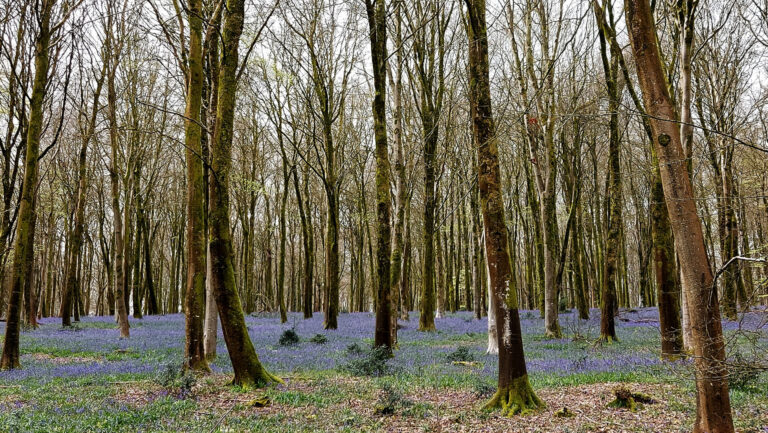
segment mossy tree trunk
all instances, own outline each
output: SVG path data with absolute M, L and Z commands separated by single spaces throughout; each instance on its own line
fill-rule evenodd
M 615 325 L 615 312 L 617 308 L 617 295 L 619 284 L 619 255 L 622 248 L 621 233 L 623 224 L 622 211 L 623 202 L 622 197 L 619 124 L 618 114 L 619 104 L 618 73 L 618 64 L 617 55 L 611 50 L 609 55 L 606 35 L 604 11 L 595 0 L 593 9 L 597 19 L 601 58 L 608 96 L 609 118 L 609 197 L 608 233 L 605 244 L 605 282 L 601 299 L 601 314 L 600 339 L 608 342 L 617 340 Z M 613 23 L 613 15 L 609 13 L 609 20 Z
M 681 270 L 688 294 L 685 306 L 690 316 L 695 359 L 697 392 L 697 415 L 694 427 L 694 433 L 732 433 L 734 429 L 730 405 L 724 344 L 717 292 L 708 259 L 701 224 L 693 197 L 693 189 L 687 166 L 675 109 L 670 95 L 662 65 L 651 7 L 647 0 L 626 0 L 626 21 L 637 66 L 639 80 L 654 136 L 654 144 L 659 160 L 660 173 Z
M 484 0 L 465 0 L 467 8 L 467 30 L 469 42 L 469 82 L 470 106 L 475 144 L 478 156 L 478 181 L 485 234 L 485 242 L 490 283 L 495 299 L 496 327 L 504 332 L 498 333 L 499 351 L 499 365 L 498 390 L 485 407 L 501 409 L 506 416 L 537 408 L 543 404 L 535 394 L 528 379 L 524 354 L 518 308 L 517 290 L 512 279 L 507 230 L 505 223 L 496 133 L 492 115 L 489 73 L 488 48 Z
M 204 348 L 205 293 L 206 287 L 206 257 L 204 193 L 206 186 L 203 182 L 204 163 L 203 165 L 201 114 L 203 86 L 203 45 L 202 0 L 189 0 L 187 12 L 189 35 L 188 63 L 186 72 L 187 84 L 185 123 L 186 193 L 186 214 L 187 280 L 185 286 L 185 367 L 196 371 L 209 371 Z
M 390 263 L 391 258 L 390 183 L 390 165 L 388 151 L 386 112 L 387 41 L 387 14 L 385 0 L 365 0 L 368 21 L 375 94 L 372 106 L 374 122 L 376 171 L 377 243 L 376 259 L 377 267 L 377 297 L 376 322 L 374 343 L 376 347 L 384 346 L 390 351 L 393 345 L 391 287 Z
M 239 43 L 243 28 L 244 16 L 244 0 L 228 0 L 223 27 L 221 67 L 219 76 L 217 114 L 214 137 L 210 147 L 211 159 L 211 176 L 209 180 L 209 244 L 211 255 L 211 280 L 225 340 L 234 371 L 233 384 L 247 387 L 262 386 L 269 382 L 281 382 L 279 378 L 267 372 L 261 364 L 250 339 L 235 281 L 233 262 L 233 252 L 230 227 L 229 184 L 229 174 L 231 162 L 236 99 Z
M 39 28 L 35 40 L 35 73 L 29 106 L 30 112 L 27 130 L 26 149 L 24 157 L 24 172 L 17 220 L 16 237 L 14 241 L 9 295 L 6 316 L 6 328 L 0 365 L 0 369 L 6 370 L 20 367 L 19 341 L 22 294 L 27 280 L 30 276 L 25 271 L 30 268 L 28 261 L 32 259 L 34 245 L 35 193 L 38 184 L 39 148 L 44 125 L 43 106 L 47 88 L 50 59 L 49 52 L 51 37 L 51 18 L 55 1 L 50 0 L 42 3 L 39 12 Z

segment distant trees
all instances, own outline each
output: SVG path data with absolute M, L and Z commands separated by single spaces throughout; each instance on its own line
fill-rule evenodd
M 616 5 L 609 1 L 574 3 L 539 0 L 499 2 L 500 31 L 485 29 L 483 1 L 291 0 L 243 3 L 239 0 L 148 1 L 136 9 L 131 1 L 81 0 L 0 1 L 1 52 L 0 133 L 0 304 L 8 322 L 6 369 L 17 366 L 19 326 L 58 314 L 66 327 L 82 315 L 115 315 L 122 338 L 130 335 L 129 317 L 185 311 L 187 319 L 186 366 L 203 371 L 215 354 L 218 315 L 236 368 L 236 381 L 253 385 L 274 379 L 259 364 L 245 326 L 246 314 L 277 311 L 283 323 L 299 310 L 306 319 L 323 310 L 326 328 L 337 329 L 341 312 L 376 311 L 376 346 L 397 347 L 397 323 L 418 308 L 420 330 L 440 329 L 441 317 L 464 309 L 489 320 L 489 351 L 501 350 L 503 389 L 524 376 L 516 337 L 504 342 L 518 308 L 541 311 L 548 339 L 563 336 L 559 313 L 575 308 L 581 320 L 600 307 L 602 338 L 616 341 L 615 317 L 628 307 L 659 307 L 661 358 L 674 360 L 690 351 L 697 357 L 704 420 L 713 418 L 711 395 L 726 397 L 717 296 L 729 321 L 765 298 L 764 269 L 730 265 L 712 289 L 713 264 L 724 265 L 737 255 L 760 255 L 768 241 L 765 160 L 759 144 L 766 139 L 766 85 L 752 76 L 768 47 L 764 7 L 748 0 L 722 5 L 707 0 L 660 3 L 626 2 L 634 55 L 629 56 Z M 370 40 L 370 56 L 361 51 Z

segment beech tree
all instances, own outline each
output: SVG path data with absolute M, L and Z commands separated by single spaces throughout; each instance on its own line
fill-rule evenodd
M 543 405 L 532 389 L 527 376 L 518 308 L 518 296 L 511 275 L 508 239 L 505 222 L 496 131 L 492 115 L 489 76 L 488 45 L 484 0 L 465 0 L 467 11 L 467 33 L 469 41 L 469 91 L 474 137 L 478 160 L 477 173 L 484 227 L 486 252 L 488 256 L 489 278 L 495 300 L 496 328 L 505 331 L 498 334 L 499 362 L 498 389 L 486 406 L 488 408 L 500 408 L 506 416 L 535 409 Z
M 20 321 L 23 290 L 31 290 L 32 263 L 34 258 L 37 191 L 39 176 L 40 145 L 45 125 L 44 114 L 45 109 L 44 105 L 48 89 L 52 39 L 58 36 L 62 28 L 72 13 L 82 1 L 57 3 L 57 0 L 37 0 L 30 9 L 34 34 L 34 74 L 29 104 L 29 118 L 26 125 L 26 147 L 23 160 L 23 179 L 19 202 L 16 233 L 13 248 L 13 259 L 10 278 L 6 318 L 6 329 L 0 365 L 0 369 L 6 370 L 20 367 L 19 343 Z M 24 7 L 19 15 L 21 21 L 29 18 Z M 36 309 L 32 309 L 32 324 L 35 324 Z M 30 295 L 27 303 L 34 302 Z M 25 27 L 23 23 L 19 23 L 20 28 Z
M 233 265 L 229 209 L 229 181 L 235 105 L 240 63 L 238 51 L 244 23 L 245 7 L 245 0 L 228 0 L 222 26 L 221 68 L 219 73 L 217 115 L 213 140 L 210 147 L 212 175 L 209 180 L 209 246 L 211 254 L 211 281 L 224 336 L 234 371 L 233 383 L 247 387 L 254 386 L 259 387 L 271 382 L 282 382 L 282 380 L 266 371 L 260 362 L 252 343 L 246 326 L 242 307 L 235 283 L 235 278 Z
M 678 115 L 670 96 L 660 58 L 655 25 L 648 0 L 626 0 L 626 20 L 633 52 L 638 70 L 638 77 L 654 137 L 654 145 L 658 156 L 662 183 L 684 284 L 687 294 L 685 306 L 691 319 L 692 341 L 695 356 L 697 393 L 697 414 L 693 432 L 734 432 L 731 414 L 725 360 L 725 351 L 717 292 L 706 249 L 701 224 L 693 198 L 693 188 L 685 161 L 680 130 L 677 124 Z

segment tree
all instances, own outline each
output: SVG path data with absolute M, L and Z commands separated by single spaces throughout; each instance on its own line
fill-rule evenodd
M 622 244 L 620 234 L 623 225 L 622 214 L 622 191 L 620 153 L 619 118 L 618 59 L 616 54 L 612 48 L 609 57 L 606 36 L 604 9 L 600 5 L 597 0 L 593 0 L 594 10 L 598 25 L 600 45 L 601 58 L 609 100 L 608 109 L 610 114 L 609 127 L 609 174 L 610 184 L 609 191 L 610 209 L 608 221 L 608 236 L 606 240 L 605 275 L 605 282 L 601 299 L 601 340 L 608 342 L 617 340 L 614 317 L 618 307 L 616 301 L 619 254 L 619 250 Z M 609 20 L 613 23 L 613 14 L 609 12 Z
M 115 23 L 115 14 L 121 13 L 121 17 L 125 18 L 125 9 L 118 11 L 115 6 L 108 2 L 107 17 L 105 31 L 107 35 L 105 46 L 108 56 L 107 76 L 108 100 L 107 111 L 111 157 L 109 171 L 113 219 L 114 259 L 115 264 L 113 281 L 116 306 L 115 310 L 121 338 L 126 338 L 130 336 L 127 307 L 126 278 L 127 271 L 125 267 L 125 246 L 123 230 L 123 221 L 120 203 L 119 176 L 118 169 L 119 128 L 117 116 L 117 92 L 115 83 L 123 46 L 122 30 L 121 23 Z M 120 38 L 115 37 L 112 32 L 119 32 Z
M 185 118 L 185 150 L 187 185 L 186 190 L 186 206 L 187 224 L 186 228 L 187 272 L 185 307 L 185 315 L 186 323 L 185 366 L 190 369 L 200 371 L 209 371 L 204 348 L 204 314 L 206 282 L 206 250 L 204 225 L 205 213 L 203 192 L 206 186 L 203 182 L 203 165 L 201 112 L 203 87 L 203 41 L 202 0 L 189 0 L 187 7 L 187 18 L 189 25 L 189 45 L 187 66 L 185 71 L 187 88 Z
M 69 242 L 71 246 L 65 273 L 65 285 L 63 289 L 60 313 L 62 320 L 62 326 L 71 326 L 72 304 L 72 296 L 74 291 L 78 290 L 77 271 L 77 264 L 82 252 L 83 236 L 85 221 L 85 204 L 87 196 L 88 183 L 87 172 L 87 156 L 88 146 L 96 133 L 97 117 L 100 110 L 100 99 L 106 73 L 107 61 L 103 58 L 101 70 L 96 77 L 96 87 L 94 91 L 91 111 L 83 133 L 82 142 L 78 156 L 78 179 L 74 217 L 74 225 Z
M 13 259 L 8 306 L 6 317 L 7 322 L 2 354 L 0 361 L 0 369 L 6 370 L 20 367 L 19 352 L 19 338 L 22 291 L 30 274 L 26 272 L 33 257 L 34 242 L 35 196 L 38 180 L 39 153 L 40 143 L 44 125 L 43 114 L 48 81 L 50 62 L 49 52 L 52 35 L 64 22 L 52 26 L 51 22 L 56 0 L 40 0 L 36 4 L 39 15 L 36 16 L 38 28 L 35 37 L 35 73 L 30 103 L 30 113 L 27 129 L 26 150 L 24 158 L 24 171 L 19 210 L 16 237 L 13 248 Z
M 484 0 L 465 0 L 467 9 L 467 31 L 469 42 L 469 81 L 470 107 L 478 159 L 478 182 L 483 218 L 490 284 L 495 298 L 496 328 L 505 331 L 498 333 L 499 361 L 498 390 L 487 404 L 487 408 L 500 408 L 506 416 L 535 409 L 543 405 L 532 389 L 527 375 L 519 316 L 517 291 L 512 279 L 507 230 L 505 223 L 496 132 L 492 115 L 489 73 L 488 44 Z
M 386 112 L 387 39 L 387 14 L 385 0 L 365 0 L 368 21 L 374 84 L 374 98 L 372 106 L 374 122 L 376 167 L 377 249 L 376 257 L 378 282 L 377 293 L 376 325 L 374 345 L 384 347 L 391 351 L 393 345 L 391 284 L 390 269 L 391 252 L 390 189 L 390 167 L 388 151 Z
M 233 263 L 229 208 L 229 176 L 234 125 L 237 83 L 239 75 L 239 44 L 243 29 L 245 10 L 244 0 L 228 0 L 226 6 L 227 11 L 222 28 L 222 40 L 221 65 L 218 87 L 217 116 L 213 141 L 210 148 L 211 156 L 211 176 L 209 186 L 209 244 L 211 255 L 211 280 L 225 340 L 234 371 L 233 384 L 249 387 L 259 387 L 271 382 L 282 382 L 282 380 L 266 371 L 260 362 L 248 333 L 240 300 L 236 287 Z
M 655 26 L 648 0 L 627 0 L 625 4 L 627 25 L 638 72 L 638 76 L 654 137 L 654 144 L 659 160 L 659 166 L 665 198 L 675 239 L 675 245 L 687 294 L 685 307 L 690 315 L 695 360 L 697 392 L 697 415 L 693 432 L 726 433 L 734 431 L 730 405 L 724 345 L 717 293 L 705 246 L 701 224 L 693 197 L 693 189 L 687 167 L 676 110 L 672 102 L 661 62 Z
M 629 93 L 636 109 L 641 115 L 641 125 L 651 144 L 651 153 L 652 159 L 649 206 L 651 215 L 651 239 L 661 334 L 662 358 L 670 360 L 677 359 L 683 350 L 683 329 L 680 311 L 681 291 L 674 259 L 673 235 L 671 230 L 667 208 L 664 199 L 664 194 L 656 151 L 653 147 L 654 137 L 644 105 L 637 93 L 630 77 L 630 72 L 621 48 L 616 39 L 615 21 L 606 19 L 606 13 L 597 13 L 597 18 L 602 20 L 602 24 L 598 24 L 611 47 L 611 52 L 615 53 Z M 612 15 L 610 2 L 604 3 L 609 15 Z
M 446 8 L 441 8 L 435 0 L 421 0 L 413 3 L 412 10 L 406 9 L 410 30 L 413 35 L 412 51 L 414 65 L 409 71 L 414 87 L 416 107 L 420 121 L 424 151 L 424 211 L 423 250 L 423 272 L 419 324 L 419 331 L 435 331 L 434 319 L 436 307 L 435 266 L 435 214 L 437 207 L 436 196 L 437 148 L 440 128 L 439 121 L 443 108 L 445 89 L 445 71 L 446 33 L 453 11 L 453 4 Z M 434 19 L 427 19 L 434 15 Z
M 349 92 L 349 82 L 355 62 L 357 39 L 346 37 L 340 42 L 340 4 L 323 0 L 308 2 L 303 0 L 290 7 L 280 6 L 285 10 L 290 8 L 290 13 L 285 12 L 285 23 L 305 44 L 307 57 L 296 58 L 297 67 L 305 70 L 311 84 L 313 114 L 320 123 L 323 146 L 319 153 L 312 142 L 312 150 L 301 156 L 306 162 L 314 155 L 317 163 L 309 166 L 322 182 L 326 198 L 325 269 L 325 318 L 324 325 L 326 329 L 338 329 L 340 271 L 339 237 L 340 221 L 339 197 L 343 179 L 343 142 L 339 142 L 334 131 L 340 117 L 343 117 L 346 100 Z

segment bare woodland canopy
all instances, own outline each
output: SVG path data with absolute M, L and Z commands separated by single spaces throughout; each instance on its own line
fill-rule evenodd
M 186 354 L 192 368 L 206 368 L 204 341 L 219 311 L 228 345 L 242 343 L 241 315 L 261 311 L 324 313 L 326 328 L 335 329 L 338 312 L 379 311 L 375 343 L 393 347 L 397 318 L 420 309 L 420 330 L 435 330 L 434 319 L 447 311 L 472 310 L 478 319 L 490 314 L 520 309 L 541 310 L 549 337 L 561 336 L 557 312 L 575 307 L 584 319 L 593 307 L 602 309 L 601 337 L 615 341 L 614 314 L 619 308 L 660 306 L 663 354 L 673 359 L 689 349 L 706 360 L 721 355 L 698 352 L 699 327 L 766 301 L 765 269 L 739 257 L 760 258 L 768 241 L 768 144 L 768 4 L 763 0 L 634 1 L 459 0 L 247 0 L 0 0 L 0 174 L 2 181 L 0 212 L 0 305 L 6 318 L 19 313 L 27 324 L 49 316 L 117 315 L 125 337 L 132 317 L 188 311 Z M 503 408 L 537 406 L 537 397 L 520 390 Z M 714 279 L 721 307 L 696 303 Z M 277 380 L 259 366 L 256 382 Z M 708 280 L 687 281 L 685 276 L 708 274 Z M 723 367 L 698 365 L 701 373 Z M 255 351 L 248 339 L 243 357 Z

